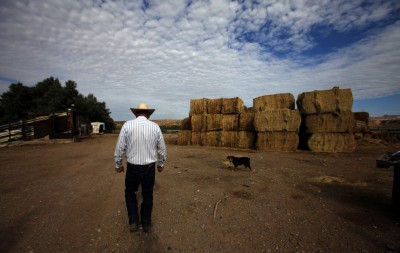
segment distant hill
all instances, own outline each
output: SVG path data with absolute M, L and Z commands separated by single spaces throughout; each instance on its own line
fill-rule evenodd
M 400 116 L 396 115 L 384 115 L 386 116 L 378 117 L 370 117 L 369 120 L 369 126 L 391 126 L 400 127 Z

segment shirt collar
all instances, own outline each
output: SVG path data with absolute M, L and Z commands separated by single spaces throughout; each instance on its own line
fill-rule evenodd
M 139 116 L 135 119 L 143 121 L 145 120 L 149 120 L 144 116 Z

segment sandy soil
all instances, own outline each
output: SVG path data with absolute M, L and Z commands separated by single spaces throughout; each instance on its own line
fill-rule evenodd
M 393 168 L 379 170 L 375 166 L 375 160 L 379 155 L 397 148 L 374 144 L 360 146 L 354 153 L 329 154 L 305 152 L 265 152 L 202 147 L 186 147 L 174 145 L 172 139 L 168 139 L 168 159 L 165 172 L 156 174 L 155 196 L 153 214 L 153 229 L 151 233 L 129 233 L 124 196 L 124 174 L 114 174 L 113 154 L 117 135 L 104 135 L 86 139 L 77 143 L 40 143 L 0 148 L 0 252 L 396 252 L 400 252 L 400 211 L 391 206 Z M 226 155 L 250 156 L 254 170 L 250 172 L 242 167 L 233 170 L 226 161 Z

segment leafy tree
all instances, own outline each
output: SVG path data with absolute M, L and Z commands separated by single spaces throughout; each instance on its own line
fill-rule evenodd
M 24 86 L 22 83 L 18 83 L 9 85 L 9 91 L 5 92 L 1 95 L 0 102 L 0 108 L 1 113 L 0 124 L 2 124 L 19 121 L 28 117 L 29 108 L 31 108 L 32 104 L 32 92 L 29 87 Z
M 110 117 L 110 111 L 106 108 L 106 104 L 103 102 L 98 102 L 96 98 L 93 94 L 90 94 L 86 97 L 80 95 L 76 101 L 75 107 L 82 113 L 82 121 L 86 123 L 95 122 L 97 121 L 106 123 L 106 130 L 110 130 L 114 129 L 114 121 Z
M 91 93 L 86 97 L 79 93 L 77 89 L 77 83 L 69 79 L 63 87 L 57 78 L 50 77 L 31 87 L 25 87 L 22 83 L 12 84 L 9 87 L 9 91 L 3 93 L 0 97 L 0 124 L 4 124 L 27 119 L 31 116 L 42 114 L 49 114 L 55 112 L 64 112 L 73 105 L 75 110 L 81 112 L 81 123 L 88 123 L 96 121 L 105 122 L 107 130 L 114 130 L 114 122 L 110 116 L 110 111 L 106 107 L 106 102 L 98 102 L 96 97 Z

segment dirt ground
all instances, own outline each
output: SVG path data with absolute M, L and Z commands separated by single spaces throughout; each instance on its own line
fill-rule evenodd
M 205 147 L 175 146 L 173 136 L 167 138 L 168 158 L 164 172 L 156 174 L 152 232 L 148 234 L 141 231 L 134 233 L 129 232 L 124 196 L 124 174 L 114 174 L 113 154 L 117 135 L 103 135 L 85 139 L 80 142 L 71 143 L 33 142 L 28 144 L 0 148 L 0 252 L 221 252 L 400 252 L 400 211 L 391 206 L 393 168 L 379 169 L 375 167 L 375 159 L 387 151 L 393 151 L 400 148 L 395 146 L 387 147 L 377 142 L 359 146 L 355 152 L 330 154 L 301 151 L 293 152 L 266 152 Z M 228 155 L 250 156 L 253 169 L 252 173 L 240 166 L 234 171 L 225 160 Z

